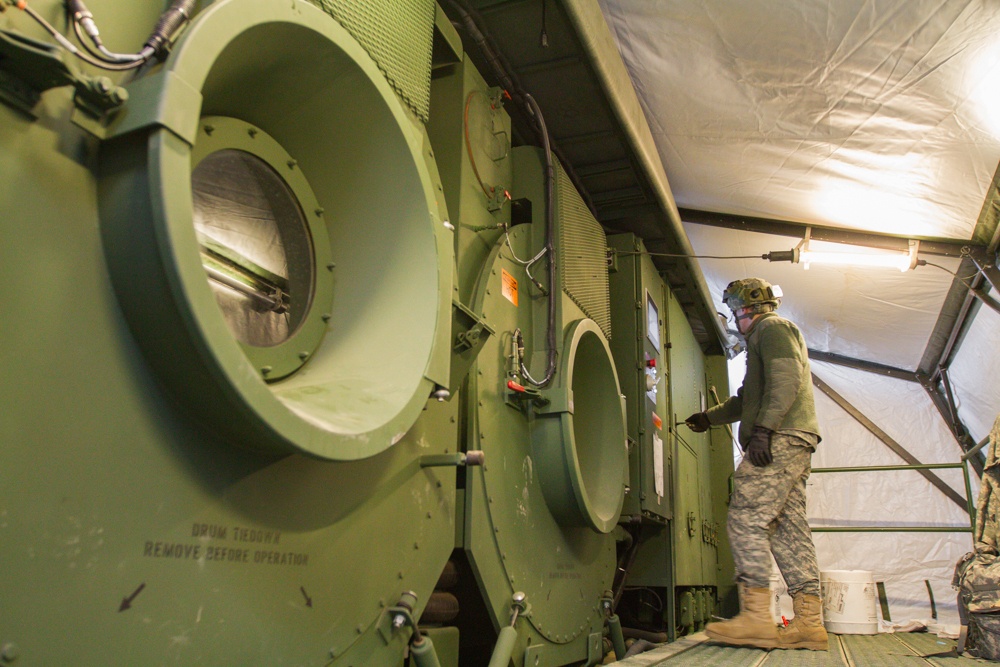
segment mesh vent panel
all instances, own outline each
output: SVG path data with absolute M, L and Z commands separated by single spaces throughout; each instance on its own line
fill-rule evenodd
M 390 84 L 415 114 L 425 122 L 429 119 L 430 86 L 435 0 L 309 0 L 334 18 L 356 39 L 373 59 Z
M 562 269 L 564 291 L 588 316 L 595 321 L 610 341 L 611 335 L 606 236 L 603 229 L 593 216 L 561 167 L 557 167 L 556 200 L 557 209 L 560 213 L 559 226 L 559 259 Z

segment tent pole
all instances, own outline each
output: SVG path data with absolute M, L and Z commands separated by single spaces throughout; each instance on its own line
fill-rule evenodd
M 957 416 L 957 414 L 953 422 L 950 413 L 950 408 L 947 403 L 947 399 L 943 396 L 935 381 L 921 375 L 921 383 L 944 420 L 948 423 L 953 435 L 964 453 L 969 452 L 977 443 L 968 435 L 968 430 Z M 979 456 L 972 456 L 968 461 L 981 479 L 983 477 L 984 459 Z

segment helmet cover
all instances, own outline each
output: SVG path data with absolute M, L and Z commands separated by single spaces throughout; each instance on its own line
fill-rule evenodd
M 746 278 L 730 282 L 723 294 L 723 300 L 734 313 L 741 308 L 754 308 L 758 306 L 770 305 L 777 309 L 782 295 L 780 287 L 771 284 L 761 278 Z

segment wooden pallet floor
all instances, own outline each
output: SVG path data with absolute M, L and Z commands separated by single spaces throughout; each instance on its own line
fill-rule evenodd
M 690 636 L 640 655 L 613 663 L 620 667 L 895 667 L 954 667 L 976 663 L 988 664 L 989 661 L 975 659 L 967 654 L 959 657 L 954 652 L 956 642 L 925 633 L 910 633 L 867 635 L 830 635 L 830 650 L 826 652 L 799 650 L 765 650 L 724 646 L 709 642 L 704 633 Z

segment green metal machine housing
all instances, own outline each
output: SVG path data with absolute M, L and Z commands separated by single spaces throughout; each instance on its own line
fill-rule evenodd
M 128 102 L 111 113 L 94 114 L 70 85 L 36 91 L 37 102 L 0 106 L 5 211 L 2 273 L 17 289 L 5 303 L 21 322 L 3 333 L 4 360 L 18 378 L 4 389 L 0 570 L 0 643 L 12 646 L 26 664 L 208 664 L 397 665 L 452 549 L 456 508 L 455 467 L 422 466 L 429 456 L 457 454 L 458 403 L 428 399 L 450 383 L 454 239 L 423 123 L 392 87 L 371 56 L 342 24 L 314 4 L 263 0 L 221 0 L 200 9 L 164 63 L 112 79 L 126 89 Z M 9 7 L 3 15 L 5 98 L 35 86 L 60 64 L 43 46 L 48 37 L 27 15 Z M 163 10 L 163 2 L 94 2 L 90 5 L 108 43 L 118 50 L 137 49 Z M 51 23 L 66 26 L 62 2 L 37 0 L 32 9 Z M 431 13 L 414 51 L 430 53 L 435 6 L 424 2 Z M 407 609 L 399 604 L 409 590 L 417 594 Z
M 544 150 L 513 146 L 503 91 L 489 86 L 464 55 L 460 38 L 434 0 L 223 0 L 195 3 L 175 42 L 141 68 L 107 72 L 73 60 L 66 43 L 81 49 L 62 0 L 31 1 L 33 15 L 0 1 L 0 175 L 5 216 L 0 272 L 9 286 L 0 350 L 11 379 L 3 390 L 0 524 L 0 648 L 28 664 L 180 664 L 419 665 L 542 665 L 599 664 L 607 652 L 606 626 L 624 522 L 649 524 L 626 584 L 716 596 L 728 566 L 723 550 L 687 535 L 687 516 L 717 524 L 724 512 L 726 442 L 677 436 L 676 414 L 711 383 L 724 390 L 724 362 L 703 358 L 676 303 L 644 257 L 620 254 L 609 282 L 606 236 L 555 159 L 549 184 Z M 105 44 L 118 52 L 138 51 L 165 10 L 162 0 L 89 0 Z M 658 340 L 643 327 L 655 320 Z
M 687 415 L 712 406 L 715 396 L 728 396 L 726 358 L 702 354 L 676 297 L 654 267 L 642 240 L 630 233 L 610 236 L 613 269 L 610 275 L 615 357 L 629 408 L 630 488 L 623 512 L 623 528 L 629 531 L 628 547 L 622 551 L 622 570 L 626 571 L 615 586 L 622 589 L 619 611 L 625 623 L 664 633 L 671 638 L 701 629 L 711 616 L 720 612 L 719 599 L 727 599 L 732 585 L 732 559 L 724 533 L 729 477 L 733 471 L 731 441 L 722 427 L 697 435 L 682 424 Z

